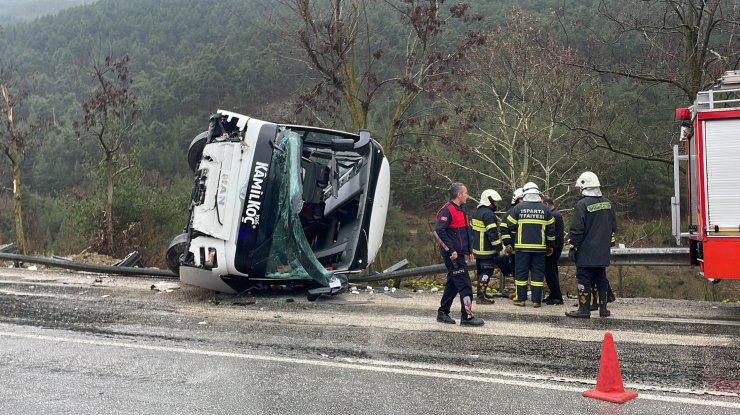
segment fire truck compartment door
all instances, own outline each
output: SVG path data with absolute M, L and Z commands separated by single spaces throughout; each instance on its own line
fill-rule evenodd
M 705 162 L 707 202 L 707 230 L 711 236 L 719 228 L 719 234 L 740 233 L 740 178 L 740 162 L 737 157 L 740 153 L 740 119 L 721 119 L 704 121 Z

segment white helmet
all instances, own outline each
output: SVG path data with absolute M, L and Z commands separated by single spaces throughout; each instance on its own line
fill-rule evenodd
M 492 189 L 488 189 L 483 191 L 480 198 L 480 202 L 478 206 L 491 206 L 497 201 L 501 201 L 502 199 L 498 192 Z
M 531 194 L 540 194 L 539 188 L 536 184 L 532 182 L 527 182 L 523 187 L 523 193 L 524 195 Z
M 581 189 L 586 188 L 596 187 L 600 187 L 600 183 L 597 176 L 593 172 L 587 171 L 581 174 L 577 180 L 575 186 Z
M 517 188 L 514 192 L 512 197 L 511 204 L 512 205 L 516 204 L 517 200 L 518 199 L 522 197 L 523 197 L 523 189 L 521 188 Z

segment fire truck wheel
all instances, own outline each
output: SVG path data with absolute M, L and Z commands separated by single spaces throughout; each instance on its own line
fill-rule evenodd
M 191 142 L 189 146 L 188 153 L 188 164 L 192 171 L 196 171 L 197 168 L 202 156 L 203 150 L 206 144 L 208 136 L 208 132 L 206 131 L 196 136 Z

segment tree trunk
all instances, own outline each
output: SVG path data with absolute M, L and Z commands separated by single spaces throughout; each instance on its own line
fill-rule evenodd
M 16 233 L 16 243 L 18 251 L 21 255 L 25 255 L 27 251 L 24 232 L 23 221 L 21 185 L 21 172 L 19 163 L 15 162 L 12 167 L 13 171 L 13 190 L 14 214 Z
M 105 253 L 112 255 L 114 250 L 113 239 L 113 222 L 112 215 L 113 193 L 114 188 L 113 183 L 113 164 L 112 155 L 109 153 L 106 157 L 106 179 L 107 183 L 106 190 L 106 198 L 104 214 L 103 229 L 103 239 L 106 252 Z

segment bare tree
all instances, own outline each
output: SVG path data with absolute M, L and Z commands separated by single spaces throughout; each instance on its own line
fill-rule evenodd
M 21 169 L 27 150 L 44 124 L 40 122 L 36 124 L 30 124 L 19 115 L 19 111 L 28 95 L 27 91 L 20 88 L 15 69 L 10 65 L 6 67 L 0 67 L 0 106 L 4 119 L 3 128 L 0 132 L 0 149 L 5 156 L 9 160 L 12 173 L 12 185 L 16 239 L 16 245 L 19 252 L 24 255 L 28 249 L 25 236 L 22 203 L 23 199 Z
M 618 48 L 628 42 L 639 48 L 627 61 L 618 61 L 611 65 L 600 65 L 594 62 L 588 62 L 589 67 L 596 72 L 613 74 L 648 82 L 666 83 L 681 90 L 685 95 L 689 103 L 693 101 L 699 91 L 711 85 L 724 70 L 737 68 L 740 58 L 740 4 L 734 0 L 630 0 L 619 2 L 600 0 L 599 14 L 609 22 L 614 30 L 612 39 L 603 39 Z
M 451 103 L 457 109 L 448 130 L 449 135 L 442 138 L 446 149 L 434 160 L 427 164 L 435 174 L 450 170 L 450 166 L 478 177 L 484 187 L 494 186 L 500 190 L 513 190 L 528 181 L 536 181 L 543 191 L 557 198 L 565 194 L 574 177 L 576 167 L 584 158 L 583 148 L 569 129 L 562 127 L 564 123 L 587 112 L 596 112 L 599 106 L 597 86 L 586 70 L 561 64 L 576 57 L 571 50 L 558 49 L 558 60 L 551 59 L 551 52 L 556 49 L 555 42 L 537 22 L 517 9 L 513 9 L 508 24 L 488 34 L 486 44 L 471 51 L 465 73 L 468 92 Z M 456 159 L 448 156 L 449 150 L 456 151 L 463 157 Z
M 677 101 L 676 106 L 692 103 L 698 92 L 711 86 L 724 70 L 737 69 L 740 61 L 740 4 L 735 0 L 636 0 L 614 1 L 601 0 L 598 6 L 600 26 L 591 28 L 589 50 L 580 51 L 585 57 L 580 61 L 573 61 L 569 63 L 590 70 L 595 73 L 633 81 L 645 89 L 655 86 L 665 86 L 669 90 L 678 91 L 685 99 L 684 103 Z M 623 120 L 601 118 L 569 125 L 590 146 L 633 158 L 672 164 L 669 155 L 672 134 L 665 130 L 647 132 L 645 127 L 627 128 Z M 559 17 L 562 28 L 567 28 L 564 9 L 560 9 L 553 14 Z
M 107 55 L 102 62 L 98 58 L 92 63 L 91 74 L 96 86 L 83 104 L 84 120 L 81 125 L 77 123 L 78 134 L 86 134 L 96 139 L 102 152 L 102 163 L 105 173 L 105 196 L 104 213 L 100 239 L 97 248 L 98 252 L 110 254 L 114 254 L 114 242 L 113 238 L 114 228 L 113 211 L 114 188 L 117 178 L 132 167 L 133 138 L 131 130 L 139 114 L 136 96 L 131 86 L 132 81 L 128 74 L 129 55 L 124 55 L 116 59 Z
M 484 41 L 477 32 L 469 31 L 466 37 L 459 39 L 446 38 L 445 26 L 453 21 L 459 21 L 465 24 L 480 20 L 480 16 L 470 16 L 468 5 L 464 3 L 456 4 L 444 10 L 444 0 L 412 0 L 373 2 L 362 0 L 280 0 L 293 19 L 297 18 L 301 24 L 294 36 L 304 56 L 301 60 L 318 78 L 310 90 L 298 99 L 298 111 L 309 111 L 313 119 L 322 122 L 322 115 L 335 119 L 344 113 L 349 119 L 353 130 L 368 128 L 372 116 L 386 120 L 383 129 L 385 151 L 389 156 L 396 147 L 400 130 L 405 126 L 415 126 L 419 119 L 418 114 L 411 114 L 411 109 L 423 92 L 432 97 L 453 84 L 451 71 L 455 62 L 472 46 Z M 372 27 L 367 11 L 368 5 L 388 7 L 399 18 L 399 22 L 385 21 Z M 391 45 L 400 39 L 401 45 Z

